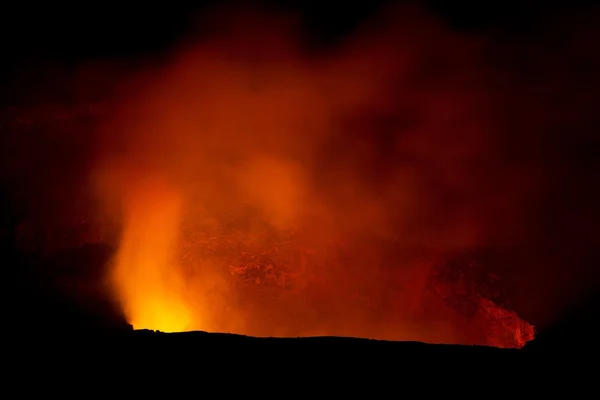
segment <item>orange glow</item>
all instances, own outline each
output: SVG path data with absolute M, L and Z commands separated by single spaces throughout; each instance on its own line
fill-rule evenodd
M 429 296 L 432 266 L 444 256 L 484 245 L 508 241 L 526 207 L 526 191 L 496 200 L 484 195 L 497 190 L 509 194 L 527 178 L 523 171 L 501 170 L 494 128 L 486 118 L 487 99 L 474 76 L 478 66 L 476 44 L 453 36 L 434 23 L 416 28 L 407 21 L 399 32 L 365 32 L 325 56 L 306 54 L 293 32 L 263 32 L 273 25 L 270 17 L 244 14 L 211 39 L 175 52 L 167 66 L 148 68 L 125 85 L 116 104 L 117 113 L 103 134 L 95 177 L 104 205 L 117 213 L 122 232 L 111 275 L 116 295 L 133 327 L 170 331 L 195 330 L 222 331 L 261 336 L 335 335 L 455 343 L 492 343 L 499 346 L 520 346 L 533 335 L 533 329 L 514 314 L 473 294 L 474 312 L 468 318 L 448 305 L 444 296 Z M 433 53 L 447 66 L 431 83 L 419 81 L 418 70 Z M 467 328 L 474 322 L 496 331 L 478 336 Z M 409 35 L 403 29 L 423 29 L 426 35 Z M 516 179 L 488 179 L 501 173 Z
M 180 196 L 158 182 L 144 182 L 133 190 L 126 202 L 127 218 L 124 225 L 120 248 L 114 266 L 114 280 L 120 294 L 126 314 L 135 328 L 155 329 L 167 332 L 182 331 L 190 328 L 191 320 L 188 306 L 181 297 L 183 283 L 178 275 L 169 273 L 176 264 L 175 251 L 179 235 L 180 211 Z

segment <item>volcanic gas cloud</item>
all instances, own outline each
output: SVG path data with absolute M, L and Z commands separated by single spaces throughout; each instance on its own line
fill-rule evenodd
M 134 327 L 166 331 L 205 330 L 268 336 L 340 335 L 404 340 L 520 346 L 532 337 L 532 327 L 461 280 L 445 281 L 435 278 L 442 259 L 484 246 L 517 241 L 527 231 L 520 223 L 536 190 L 534 170 L 505 163 L 488 82 L 491 78 L 480 52 L 482 42 L 452 32 L 434 19 L 413 11 L 385 12 L 337 45 L 315 49 L 292 17 L 264 13 L 220 11 L 201 23 L 201 32 L 159 61 L 150 62 L 122 86 L 114 117 L 104 129 L 94 178 L 106 209 L 115 210 L 122 227 L 119 247 L 110 270 L 115 294 Z M 469 310 L 454 307 L 448 299 L 459 296 L 474 304 Z M 490 335 L 467 327 L 474 324 L 496 332 Z M 468 261 L 466 270 L 479 268 Z

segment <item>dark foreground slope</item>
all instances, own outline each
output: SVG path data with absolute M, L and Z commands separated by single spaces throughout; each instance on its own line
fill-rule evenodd
M 22 370 L 46 377 L 59 375 L 71 379 L 79 376 L 101 378 L 103 387 L 122 391 L 121 378 L 131 385 L 133 379 L 144 383 L 138 390 L 153 392 L 166 383 L 169 387 L 188 390 L 200 385 L 203 391 L 241 395 L 257 391 L 265 395 L 280 395 L 302 391 L 317 393 L 333 389 L 338 394 L 360 395 L 367 387 L 371 398 L 407 391 L 433 395 L 438 393 L 479 396 L 483 393 L 506 391 L 523 393 L 524 388 L 547 390 L 538 383 L 545 369 L 572 373 L 572 367 L 544 354 L 513 349 L 500 349 L 474 346 L 438 345 L 413 342 L 389 342 L 363 339 L 324 337 L 314 338 L 255 338 L 236 335 L 195 332 L 169 334 L 149 331 L 77 332 L 52 333 L 41 329 L 24 334 L 6 343 L 15 356 L 8 360 L 11 371 Z
M 167 365 L 175 367 L 188 364 L 192 367 L 201 368 L 208 365 L 216 369 L 224 368 L 230 375 L 259 373 L 256 369 L 264 369 L 265 373 L 280 373 L 285 370 L 303 374 L 348 369 L 368 374 L 380 370 L 409 367 L 420 368 L 424 362 L 444 365 L 458 361 L 493 366 L 509 363 L 515 368 L 528 356 L 523 351 L 512 349 L 500 349 L 476 346 L 438 345 L 415 342 L 392 342 L 373 340 L 335 337 L 295 338 L 260 338 L 237 335 L 201 332 L 167 333 L 149 331 L 109 332 L 65 332 L 61 334 L 40 330 L 34 334 L 30 332 L 14 339 L 13 345 L 23 347 L 23 352 L 40 361 L 58 358 L 82 366 L 108 360 L 116 367 L 123 364 L 133 367 L 147 367 L 151 365 L 157 368 Z M 428 368 L 440 368 L 437 364 Z
M 232 335 L 197 332 L 170 334 L 147 331 L 133 331 L 109 334 L 87 333 L 54 335 L 41 329 L 36 332 L 30 332 L 11 342 L 4 341 L 12 356 L 3 360 L 9 367 L 9 376 L 18 371 L 37 382 L 51 381 L 62 390 L 75 387 L 73 382 L 77 382 L 78 393 L 89 388 L 124 394 L 127 386 L 135 388 L 132 394 L 148 393 L 156 397 L 166 386 L 170 395 L 174 397 L 174 391 L 183 391 L 182 395 L 197 391 L 214 395 L 239 397 L 254 393 L 264 396 L 295 396 L 305 392 L 310 395 L 365 396 L 376 398 L 403 393 L 477 395 L 490 392 L 523 390 L 523 384 L 536 387 L 537 373 L 531 375 L 532 363 L 541 364 L 521 351 L 465 346 L 434 345 L 408 342 L 399 343 L 347 338 L 312 338 L 294 339 L 256 338 Z M 94 380 L 94 387 L 86 382 Z

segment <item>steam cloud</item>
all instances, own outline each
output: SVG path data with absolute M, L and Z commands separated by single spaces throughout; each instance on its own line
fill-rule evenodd
M 574 256 L 578 264 L 599 242 L 591 229 L 599 214 L 591 209 L 598 195 L 590 189 L 597 175 L 592 170 L 597 161 L 589 154 L 584 161 L 576 162 L 574 157 L 595 144 L 592 125 L 598 97 L 597 56 L 581 43 L 599 39 L 584 28 L 594 23 L 578 18 L 554 39 L 534 45 L 532 37 L 518 44 L 506 39 L 457 33 L 421 10 L 406 7 L 384 11 L 333 48 L 319 52 L 307 45 L 306 36 L 292 15 L 219 9 L 200 23 L 200 35 L 192 36 L 161 60 L 148 64 L 125 80 L 112 104 L 117 114 L 98 136 L 93 179 L 106 210 L 119 210 L 126 241 L 128 229 L 139 233 L 151 228 L 152 215 L 173 225 L 161 242 L 176 242 L 187 221 L 203 224 L 252 208 L 276 228 L 306 230 L 319 242 L 338 241 L 364 244 L 365 261 L 384 254 L 374 243 L 391 243 L 396 250 L 392 268 L 418 289 L 425 255 L 441 254 L 486 246 L 529 246 L 533 265 L 507 273 L 522 277 L 524 294 L 541 273 L 549 275 L 536 300 L 521 294 L 524 309 L 546 319 L 540 303 L 554 294 L 563 299 L 574 287 L 561 286 L 557 267 Z M 378 272 L 364 268 L 350 272 L 358 279 L 368 280 Z M 592 70 L 584 78 L 576 74 L 584 63 Z M 383 282 L 373 283 L 373 294 L 387 290 Z M 410 303 L 415 295 L 407 287 L 403 301 Z M 567 55 L 560 56 L 551 48 L 559 43 Z M 550 214 L 560 221 L 560 228 L 547 221 Z M 575 187 L 566 175 L 587 184 Z
M 408 303 L 422 288 L 423 260 L 418 259 L 425 251 L 431 255 L 517 240 L 524 230 L 518 225 L 536 188 L 533 171 L 505 164 L 498 130 L 494 127 L 493 103 L 486 88 L 488 78 L 477 42 L 454 34 L 427 17 L 419 18 L 419 27 L 410 21 L 414 15 L 398 13 L 396 19 L 378 20 L 328 54 L 313 55 L 302 47 L 301 36 L 292 29 L 278 29 L 278 16 L 223 13 L 219 31 L 199 43 L 187 44 L 174 53 L 166 65 L 153 68 L 127 88 L 118 106 L 119 114 L 105 145 L 114 150 L 118 144 L 121 152 L 104 161 L 108 192 L 118 202 L 134 202 L 125 212 L 125 230 L 138 230 L 140 242 L 153 230 L 164 229 L 138 218 L 139 227 L 126 227 L 137 210 L 155 201 L 157 188 L 136 184 L 157 178 L 182 198 L 181 229 L 193 213 L 219 219 L 218 212 L 236 212 L 252 207 L 278 229 L 306 229 L 319 239 L 361 243 L 369 254 L 361 270 L 348 272 L 365 281 L 378 272 L 376 243 L 388 241 L 396 245 L 395 267 L 412 286 L 404 290 Z M 122 291 L 131 292 L 132 281 L 144 280 L 148 269 L 161 270 L 152 260 L 127 261 L 120 269 L 140 270 L 132 276 L 120 279 L 127 282 Z M 159 252 L 164 259 L 160 245 L 150 238 L 139 253 Z M 162 213 L 160 201 L 145 214 Z M 140 299 L 136 308 L 148 308 L 148 299 Z M 371 289 L 373 295 L 384 289 L 382 282 Z M 180 217 L 176 212 L 166 218 Z
M 310 216 L 325 218 L 342 233 L 401 237 L 407 247 L 422 246 L 446 250 L 512 239 L 523 229 L 515 229 L 535 189 L 535 170 L 506 163 L 501 134 L 495 119 L 495 101 L 488 89 L 492 75 L 487 69 L 478 42 L 452 33 L 430 18 L 421 16 L 418 27 L 408 16 L 398 12 L 390 21 L 378 21 L 327 54 L 312 55 L 302 47 L 301 36 L 289 30 L 266 28 L 280 25 L 277 15 L 226 14 L 223 31 L 175 52 L 166 66 L 152 68 L 127 89 L 118 104 L 120 116 L 103 140 L 107 150 L 121 149 L 106 163 L 122 180 L 110 178 L 111 184 L 120 185 L 116 193 L 127 193 L 132 180 L 157 174 L 170 181 L 188 200 L 197 199 L 196 206 L 219 207 L 236 208 L 242 200 L 260 209 L 273 223 L 288 227 Z

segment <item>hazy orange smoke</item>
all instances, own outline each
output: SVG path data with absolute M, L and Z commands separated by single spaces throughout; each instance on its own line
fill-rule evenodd
M 124 203 L 126 217 L 123 229 L 120 248 L 116 259 L 115 282 L 127 315 L 134 326 L 158 329 L 169 332 L 189 329 L 193 320 L 188 306 L 181 296 L 185 287 L 180 275 L 171 273 L 177 266 L 176 250 L 178 245 L 181 222 L 181 194 L 171 189 L 165 183 L 151 179 L 140 182 L 131 182 L 131 192 Z
M 174 52 L 165 64 L 151 66 L 123 87 L 116 116 L 103 135 L 103 158 L 98 164 L 96 177 L 105 204 L 119 211 L 123 228 L 120 247 L 112 269 L 116 293 L 134 327 L 173 331 L 189 329 L 221 330 L 260 335 L 296 335 L 331 334 L 439 341 L 464 341 L 451 319 L 439 318 L 428 328 L 418 325 L 424 308 L 421 299 L 430 258 L 476 246 L 515 242 L 523 229 L 514 229 L 528 205 L 531 171 L 503 164 L 485 85 L 485 69 L 480 60 L 477 43 L 452 34 L 431 18 L 399 12 L 394 19 L 381 17 L 328 53 L 311 53 L 295 29 L 280 29 L 282 16 L 217 13 L 221 28 Z M 236 267 L 208 248 L 231 237 L 258 250 L 270 231 L 309 239 L 304 251 L 289 251 L 299 269 L 277 277 L 274 289 L 263 295 L 238 287 L 229 279 Z M 331 248 L 346 248 L 350 258 L 336 261 L 343 269 L 333 268 L 325 255 Z M 300 273 L 311 283 L 288 291 L 280 289 Z M 181 261 L 187 250 L 205 254 L 194 261 Z M 366 306 L 378 299 L 388 304 L 376 311 Z M 248 249 L 231 249 L 228 254 L 241 254 Z M 235 224 L 223 233 L 227 220 Z M 281 245 L 276 256 L 286 258 Z

